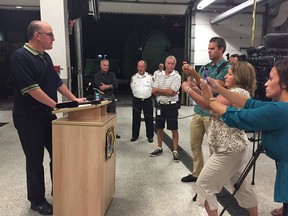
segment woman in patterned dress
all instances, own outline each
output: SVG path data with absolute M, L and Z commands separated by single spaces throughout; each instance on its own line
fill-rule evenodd
M 283 203 L 283 216 L 288 216 L 288 186 L 287 182 L 288 176 L 288 123 L 287 125 L 288 117 L 288 58 L 275 63 L 269 74 L 269 78 L 265 84 L 266 97 L 271 98 L 273 101 L 262 101 L 246 98 L 228 91 L 220 86 L 212 79 L 208 77 L 209 87 L 205 81 L 200 79 L 201 88 L 203 91 L 203 96 L 210 101 L 212 97 L 212 92 L 210 88 L 235 104 L 240 108 L 236 109 L 222 104 L 215 100 L 210 102 L 210 107 L 221 116 L 221 120 L 231 127 L 236 127 L 243 130 L 254 130 L 261 131 L 261 138 L 263 147 L 266 155 L 275 161 L 277 165 L 274 192 L 274 201 Z
M 206 100 L 193 82 L 186 81 L 182 85 L 182 89 L 192 97 L 194 101 L 204 108 L 211 111 L 211 123 L 208 135 L 208 143 L 211 155 L 201 172 L 196 182 L 197 192 L 197 201 L 198 205 L 205 208 L 209 216 L 218 215 L 218 204 L 216 194 L 219 193 L 224 185 L 229 184 L 233 185 L 236 183 L 245 167 L 247 152 L 249 141 L 244 131 L 239 129 L 230 127 L 221 121 L 220 116 L 210 108 L 210 104 L 213 100 L 217 100 L 218 102 L 227 106 L 235 106 L 231 102 L 220 95 L 210 100 Z M 228 71 L 228 73 L 225 77 L 225 87 L 231 91 L 248 98 L 254 95 L 256 82 L 255 75 L 255 71 L 252 65 L 247 62 L 239 62 L 232 65 Z M 240 187 L 235 196 L 240 206 L 247 209 L 250 216 L 254 216 L 258 215 L 258 201 L 250 183 L 245 180 Z

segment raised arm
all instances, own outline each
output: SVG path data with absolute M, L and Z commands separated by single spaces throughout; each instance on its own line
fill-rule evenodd
M 230 101 L 230 103 L 235 105 L 238 107 L 244 107 L 248 98 L 245 97 L 230 91 L 219 85 L 212 79 L 208 78 L 208 85 L 202 78 L 200 81 L 200 86 L 202 91 L 202 95 L 207 101 L 212 109 L 220 115 L 224 114 L 226 112 L 227 106 L 227 105 L 220 102 L 213 97 L 212 89 L 216 92 L 217 92 L 228 100 Z
M 188 81 L 186 81 L 182 83 L 182 91 L 187 93 L 193 100 L 203 108 L 207 110 L 210 110 L 210 106 L 209 105 L 204 97 L 200 95 L 201 91 L 196 85 L 195 83 L 192 83 Z
M 220 85 L 219 84 L 217 81 L 209 77 L 208 78 L 208 83 L 211 88 L 213 92 L 217 92 L 218 93 L 228 100 L 233 104 L 238 107 L 243 108 L 244 108 L 245 105 L 248 98 L 235 93 L 228 90 Z M 206 82 L 202 79 L 200 80 L 201 84 L 206 84 Z
M 186 73 L 184 74 L 189 74 L 190 76 L 190 81 L 192 81 L 191 79 L 191 75 L 193 77 L 197 85 L 200 86 L 200 79 L 202 79 L 202 78 L 198 72 L 190 65 L 189 64 L 185 64 L 182 66 L 182 70 Z M 219 85 L 224 87 L 225 83 L 223 80 L 217 79 L 213 81 L 215 81 Z
M 211 109 L 210 104 L 211 101 L 206 99 L 202 94 L 202 91 L 194 84 L 190 82 L 190 83 L 186 81 L 187 82 L 183 82 L 182 87 L 182 91 L 186 92 L 192 99 L 204 109 L 209 110 Z M 225 98 L 220 95 L 215 98 L 215 99 L 222 104 L 229 106 L 233 104 Z
M 189 75 L 190 77 L 192 76 L 195 80 L 198 85 L 200 84 L 200 81 L 201 77 L 194 68 L 190 65 L 186 63 L 187 64 L 183 64 L 182 69 L 183 70 L 185 74 Z

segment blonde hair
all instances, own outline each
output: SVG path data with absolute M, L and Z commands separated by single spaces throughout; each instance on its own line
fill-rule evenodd
M 256 76 L 254 67 L 249 63 L 248 62 L 240 61 L 241 62 L 232 63 L 231 66 L 231 70 L 234 75 L 234 78 L 235 86 L 237 86 L 246 90 L 249 92 L 251 97 L 253 97 L 255 92 L 256 84 Z

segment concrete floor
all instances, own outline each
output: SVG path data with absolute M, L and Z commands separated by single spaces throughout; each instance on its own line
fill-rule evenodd
M 156 147 L 156 134 L 154 137 L 154 143 L 148 143 L 145 134 L 145 124 L 142 122 L 140 136 L 136 142 L 130 142 L 131 134 L 132 116 L 131 99 L 128 97 L 118 101 L 117 113 L 117 132 L 122 138 L 117 140 L 116 193 L 105 215 L 108 216 L 143 216 L 147 215 L 158 216 L 189 216 L 206 215 L 204 209 L 199 209 L 192 199 L 195 193 L 195 183 L 183 183 L 179 180 L 190 172 L 184 163 L 173 163 L 171 150 L 164 144 L 164 152 L 161 156 L 152 158 L 148 156 Z M 18 137 L 11 118 L 11 112 L 12 104 L 11 100 L 0 100 L 0 126 L 0 149 L 0 216 L 32 216 L 39 215 L 30 209 L 30 204 L 27 200 L 26 191 L 25 160 Z M 269 216 L 271 210 L 282 205 L 273 201 L 273 191 L 275 176 L 275 163 L 263 154 L 261 154 L 257 161 L 255 184 L 253 187 L 259 199 L 259 215 L 264 216 Z M 193 106 L 182 106 L 179 112 L 179 145 L 191 156 L 191 152 L 189 142 L 189 126 L 191 118 L 193 114 Z M 47 200 L 53 203 L 53 199 L 50 194 L 51 190 L 51 183 L 48 168 L 48 164 L 47 155 L 45 155 L 46 183 Z M 205 139 L 203 146 L 206 160 L 209 156 L 207 144 Z M 249 149 L 252 155 L 252 143 Z M 166 131 L 167 135 L 171 136 L 170 131 Z M 219 213 L 222 207 L 219 203 Z M 230 215 L 227 211 L 224 215 Z M 251 178 L 251 173 L 247 178 Z M 231 191 L 234 189 L 227 187 Z

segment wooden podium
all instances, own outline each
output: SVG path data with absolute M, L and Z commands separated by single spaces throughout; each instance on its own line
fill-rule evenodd
M 111 102 L 103 101 L 98 105 L 90 105 L 74 108 L 66 108 L 54 111 L 54 113 L 67 113 L 67 116 L 56 120 L 52 122 L 53 140 L 53 216 L 102 216 L 104 215 L 115 192 L 115 173 L 116 163 L 115 159 L 116 155 L 115 148 L 115 134 L 116 115 L 107 114 L 106 109 L 106 105 Z

